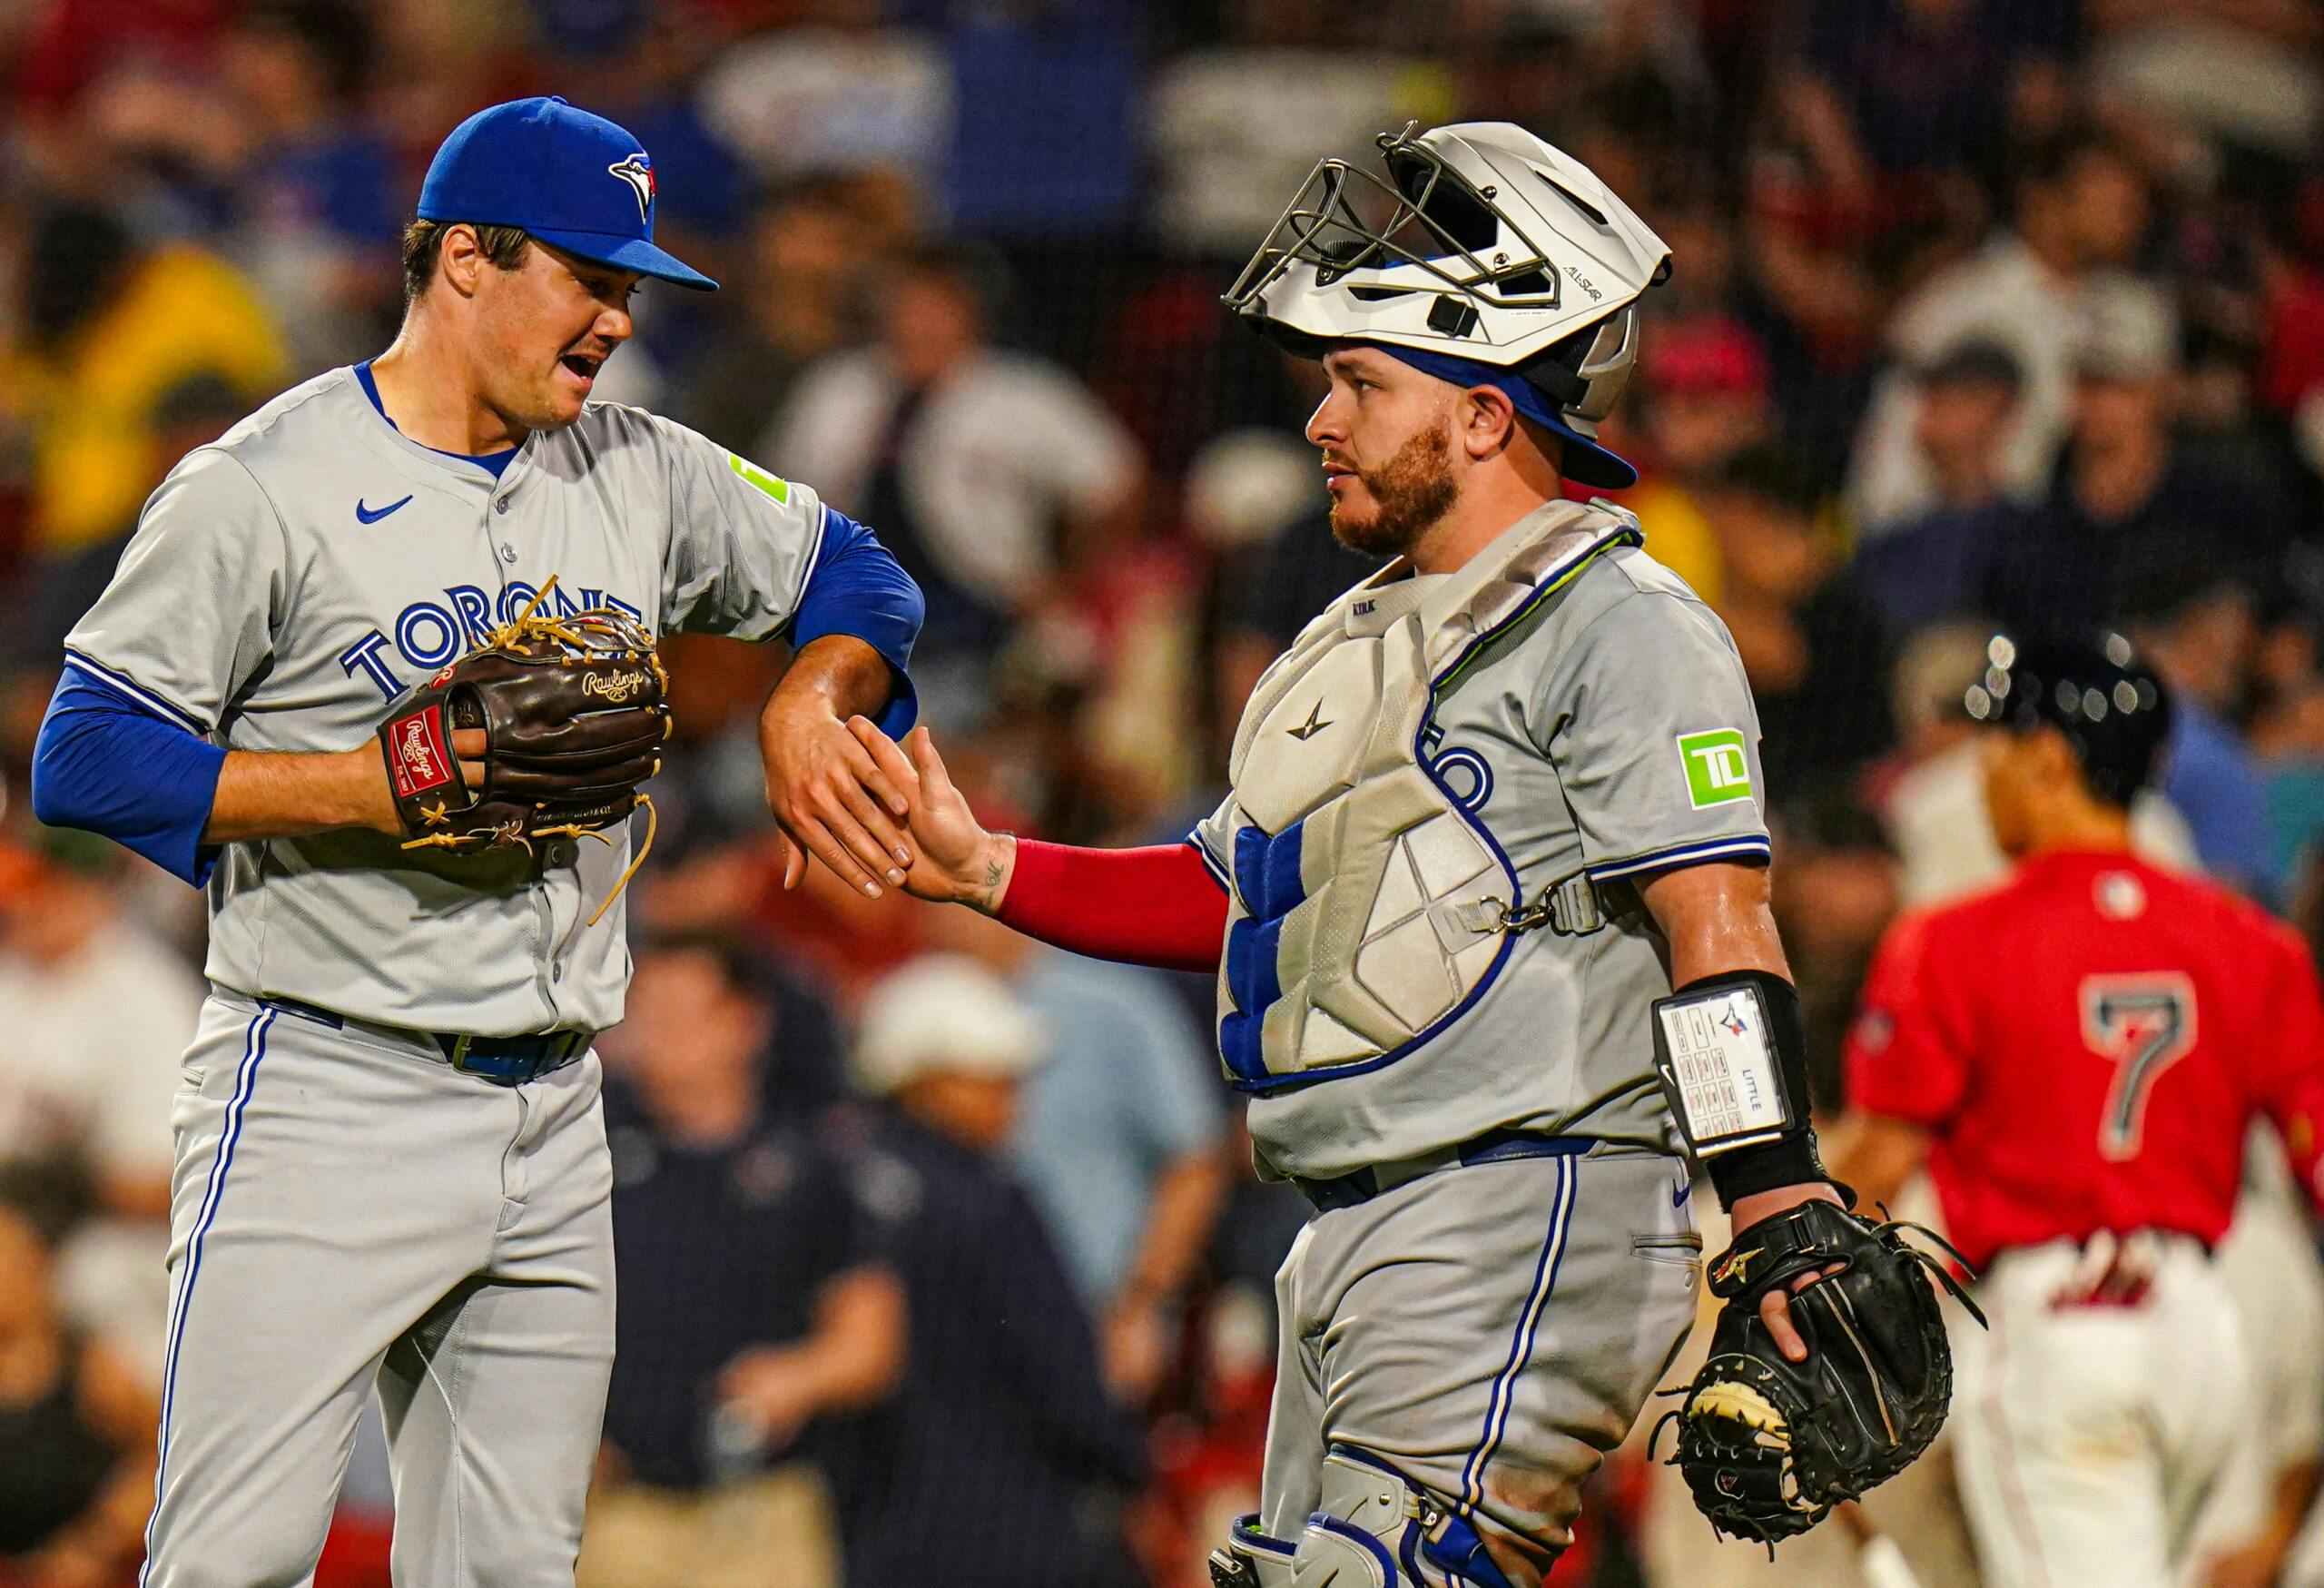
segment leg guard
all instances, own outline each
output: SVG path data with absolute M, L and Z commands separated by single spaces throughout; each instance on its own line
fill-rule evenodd
M 1327 1455 L 1321 1472 L 1320 1508 L 1309 1520 L 1292 1557 L 1291 1588 L 1513 1588 L 1488 1553 L 1474 1526 L 1428 1493 L 1412 1486 L 1393 1466 L 1365 1454 L 1337 1446 Z

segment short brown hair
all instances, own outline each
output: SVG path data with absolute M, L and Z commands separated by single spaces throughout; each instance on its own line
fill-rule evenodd
M 432 278 L 446 232 L 458 222 L 417 219 L 407 227 L 402 239 L 402 265 L 405 297 L 408 305 L 424 292 Z M 521 268 L 531 239 L 521 228 L 496 224 L 471 223 L 487 261 L 505 271 Z

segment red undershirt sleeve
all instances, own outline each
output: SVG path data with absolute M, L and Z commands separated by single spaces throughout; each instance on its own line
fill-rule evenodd
M 1041 941 L 1093 957 L 1202 973 L 1216 972 L 1226 929 L 1227 894 L 1190 843 L 1120 850 L 1078 847 L 1019 839 L 1012 877 L 997 915 L 1003 923 Z

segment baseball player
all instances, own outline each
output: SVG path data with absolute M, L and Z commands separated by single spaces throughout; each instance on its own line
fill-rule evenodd
M 1221 1049 L 1266 1174 L 1294 1182 L 1318 1208 L 1279 1274 L 1280 1357 L 1260 1511 L 1212 1561 L 1221 1584 L 1462 1584 L 1531 1588 L 1569 1541 L 1581 1482 L 1625 1434 L 1690 1326 L 1700 1262 L 1681 1133 L 1709 1150 L 1712 1179 L 1745 1228 L 1800 1205 L 1833 1202 L 1807 1121 L 1797 1006 L 1768 907 L 1767 837 L 1752 697 L 1718 619 L 1642 549 L 1636 523 L 1616 508 L 1561 499 L 1560 476 L 1619 488 L 1636 475 L 1592 439 L 1636 356 L 1635 301 L 1666 272 L 1664 244 L 1586 168 L 1516 126 L 1494 123 L 1383 137 L 1385 172 L 1324 161 L 1226 300 L 1236 311 L 1323 365 L 1330 387 L 1311 421 L 1341 541 L 1398 559 L 1331 605 L 1256 686 L 1235 744 L 1231 795 L 1182 845 L 1108 852 L 1021 841 L 979 826 L 923 729 L 901 749 L 866 722 L 852 725 L 911 803 L 912 893 L 971 904 L 1030 934 L 1084 952 L 1218 974 Z M 1730 1020 L 1748 1035 L 1701 1049 L 1720 1085 L 1754 1086 L 1767 1111 L 1739 1147 L 1692 1089 L 1676 1122 L 1656 1079 L 1656 1012 L 1667 1031 Z M 1766 1308 L 1789 1355 L 1806 1353 L 1779 1292 Z
M 409 843 L 409 779 L 435 772 L 437 794 L 502 787 L 496 725 L 456 735 L 461 780 L 416 755 L 441 723 L 375 743 L 391 703 L 524 612 L 624 614 L 648 631 L 695 629 L 797 646 L 762 723 L 768 795 L 789 836 L 875 895 L 907 859 L 890 788 L 842 724 L 853 712 L 910 719 L 901 669 L 920 616 L 917 593 L 868 534 L 803 490 L 655 415 L 589 399 L 595 377 L 631 332 L 630 296 L 643 279 L 714 286 L 655 243 L 653 163 L 628 132 L 552 98 L 491 107 L 455 129 L 433 160 L 406 245 L 407 318 L 386 353 L 295 387 L 186 459 L 153 494 L 112 583 L 75 629 L 37 749 L 33 795 L 42 819 L 105 832 L 209 892 L 209 994 L 177 1093 L 168 1356 L 146 1581 L 159 1588 L 303 1582 L 316 1563 L 363 1400 L 378 1387 L 393 1449 L 398 1583 L 570 1583 L 614 1346 L 609 1175 L 592 1036 L 619 1021 L 630 964 L 619 908 L 596 915 L 628 860 L 626 831 L 469 850 Z M 584 681 L 624 698 L 652 681 L 642 669 Z
M 2290 930 L 2218 885 L 2152 866 L 2132 852 L 2127 808 L 2154 771 L 2171 711 L 2165 691 L 2118 636 L 2096 645 L 2023 646 L 1995 637 L 1967 702 L 1972 716 L 1998 729 L 1986 743 L 1986 798 L 1997 840 L 2016 863 L 2007 882 L 1969 900 L 1901 918 L 1880 946 L 1845 1056 L 1852 1114 L 1836 1165 L 1866 1199 L 1887 1198 L 1925 1160 L 1954 1241 L 1984 1278 L 1975 1287 L 1992 1332 L 1956 1340 L 1960 1370 L 1955 1463 L 1986 1582 L 2003 1588 L 2159 1587 L 2177 1581 L 2200 1508 L 2236 1440 L 2253 1437 L 2246 1413 L 2246 1350 L 2234 1298 L 2210 1254 L 2230 1226 L 2252 1117 L 2272 1119 L 2313 1197 L 2324 1101 L 2324 1011 L 2307 948 Z

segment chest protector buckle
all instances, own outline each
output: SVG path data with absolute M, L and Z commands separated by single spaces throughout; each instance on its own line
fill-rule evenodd
M 1451 796 L 1422 757 L 1421 743 L 1438 698 L 1493 640 L 1564 587 L 1599 554 L 1642 539 L 1632 518 L 1608 504 L 1556 502 L 1526 518 L 1448 579 L 1416 582 L 1396 563 L 1334 602 L 1262 678 L 1244 713 L 1230 763 L 1236 809 L 1227 942 L 1220 976 L 1220 1043 L 1230 1074 L 1246 1089 L 1381 1060 L 1423 1041 L 1459 1011 L 1498 972 L 1514 933 L 1545 923 L 1561 932 L 1589 932 L 1604 922 L 1585 878 L 1569 878 L 1530 909 L 1521 908 L 1514 869 L 1480 821 Z

